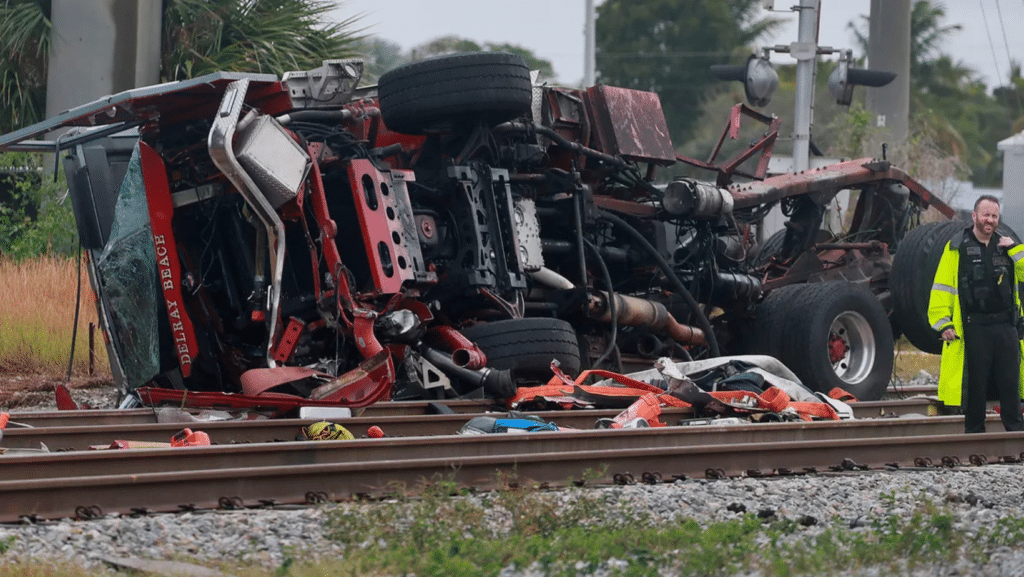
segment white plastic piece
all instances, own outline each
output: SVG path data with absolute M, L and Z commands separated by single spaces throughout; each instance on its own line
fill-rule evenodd
M 854 419 L 853 409 L 847 403 L 830 397 L 820 392 L 816 392 L 815 395 L 824 402 L 830 404 L 837 413 L 840 418 L 844 420 L 849 419 Z
M 303 419 L 325 419 L 323 420 L 352 418 L 352 412 L 349 407 L 300 407 L 299 412 L 299 417 Z

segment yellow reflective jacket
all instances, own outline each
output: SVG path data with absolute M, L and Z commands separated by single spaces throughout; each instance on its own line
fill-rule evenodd
M 958 292 L 959 247 L 962 233 L 955 236 L 946 245 L 936 272 L 930 294 L 928 310 L 928 318 L 932 328 L 940 333 L 952 325 L 960 339 L 943 343 L 941 358 L 938 392 L 938 399 L 948 406 L 961 406 L 964 377 L 965 348 L 963 340 L 964 331 Z M 1014 263 L 1015 276 L 1018 283 L 1024 278 L 1024 245 L 1016 244 L 1007 251 Z M 1024 343 L 1022 343 L 1020 392 L 1024 396 Z M 1015 306 L 1020 310 L 1021 305 L 1019 291 L 1014 291 Z M 998 242 L 998 235 L 993 235 L 991 242 Z

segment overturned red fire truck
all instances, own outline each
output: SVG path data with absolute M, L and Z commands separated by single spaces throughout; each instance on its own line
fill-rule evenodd
M 601 85 L 581 90 L 535 85 L 522 58 L 502 53 L 471 53 L 420 61 L 390 71 L 375 86 L 359 87 L 362 65 L 358 60 L 327 61 L 320 69 L 284 75 L 226 73 L 122 92 L 65 112 L 49 121 L 0 137 L 0 149 L 60 151 L 115 379 L 125 396 L 139 388 L 287 398 L 357 407 L 385 399 L 508 398 L 520 384 L 550 379 L 552 360 L 569 375 L 596 366 L 620 371 L 665 356 L 684 359 L 748 353 L 775 355 L 813 390 L 843 389 L 862 399 L 877 399 L 890 381 L 894 333 L 904 332 L 923 348 L 932 342 L 922 304 L 931 278 L 923 265 L 934 253 L 935 226 L 901 243 L 928 205 L 951 217 L 952 211 L 906 174 L 884 160 L 860 159 L 797 174 L 764 177 L 780 122 L 738 105 L 722 137 L 735 136 L 741 117 L 766 123 L 764 138 L 728 162 L 699 162 L 676 154 L 656 94 Z M 844 188 L 860 192 L 849 230 L 839 238 L 822 231 L 823 208 Z M 785 229 L 757 244 L 753 230 L 776 204 L 790 218 Z M 659 169 L 681 162 L 712 171 L 710 181 L 681 178 L 659 183 Z M 908 273 L 890 284 L 891 250 L 897 246 Z M 31 140 L 58 127 L 71 128 L 54 142 Z

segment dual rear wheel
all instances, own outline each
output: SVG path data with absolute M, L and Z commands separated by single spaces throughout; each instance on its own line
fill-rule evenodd
M 786 286 L 771 292 L 756 311 L 752 352 L 771 355 L 780 360 L 798 376 L 804 384 L 813 390 L 827 393 L 837 386 L 862 400 L 878 400 L 887 388 L 893 368 L 893 335 L 885 310 L 874 294 L 863 285 L 842 281 Z

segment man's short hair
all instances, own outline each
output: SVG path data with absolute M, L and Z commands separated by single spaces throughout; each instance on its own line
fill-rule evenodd
M 1000 200 L 994 195 L 985 194 L 979 197 L 976 201 L 974 205 L 974 211 L 977 211 L 978 207 L 982 201 L 989 201 L 994 203 L 998 206 L 1001 206 Z

